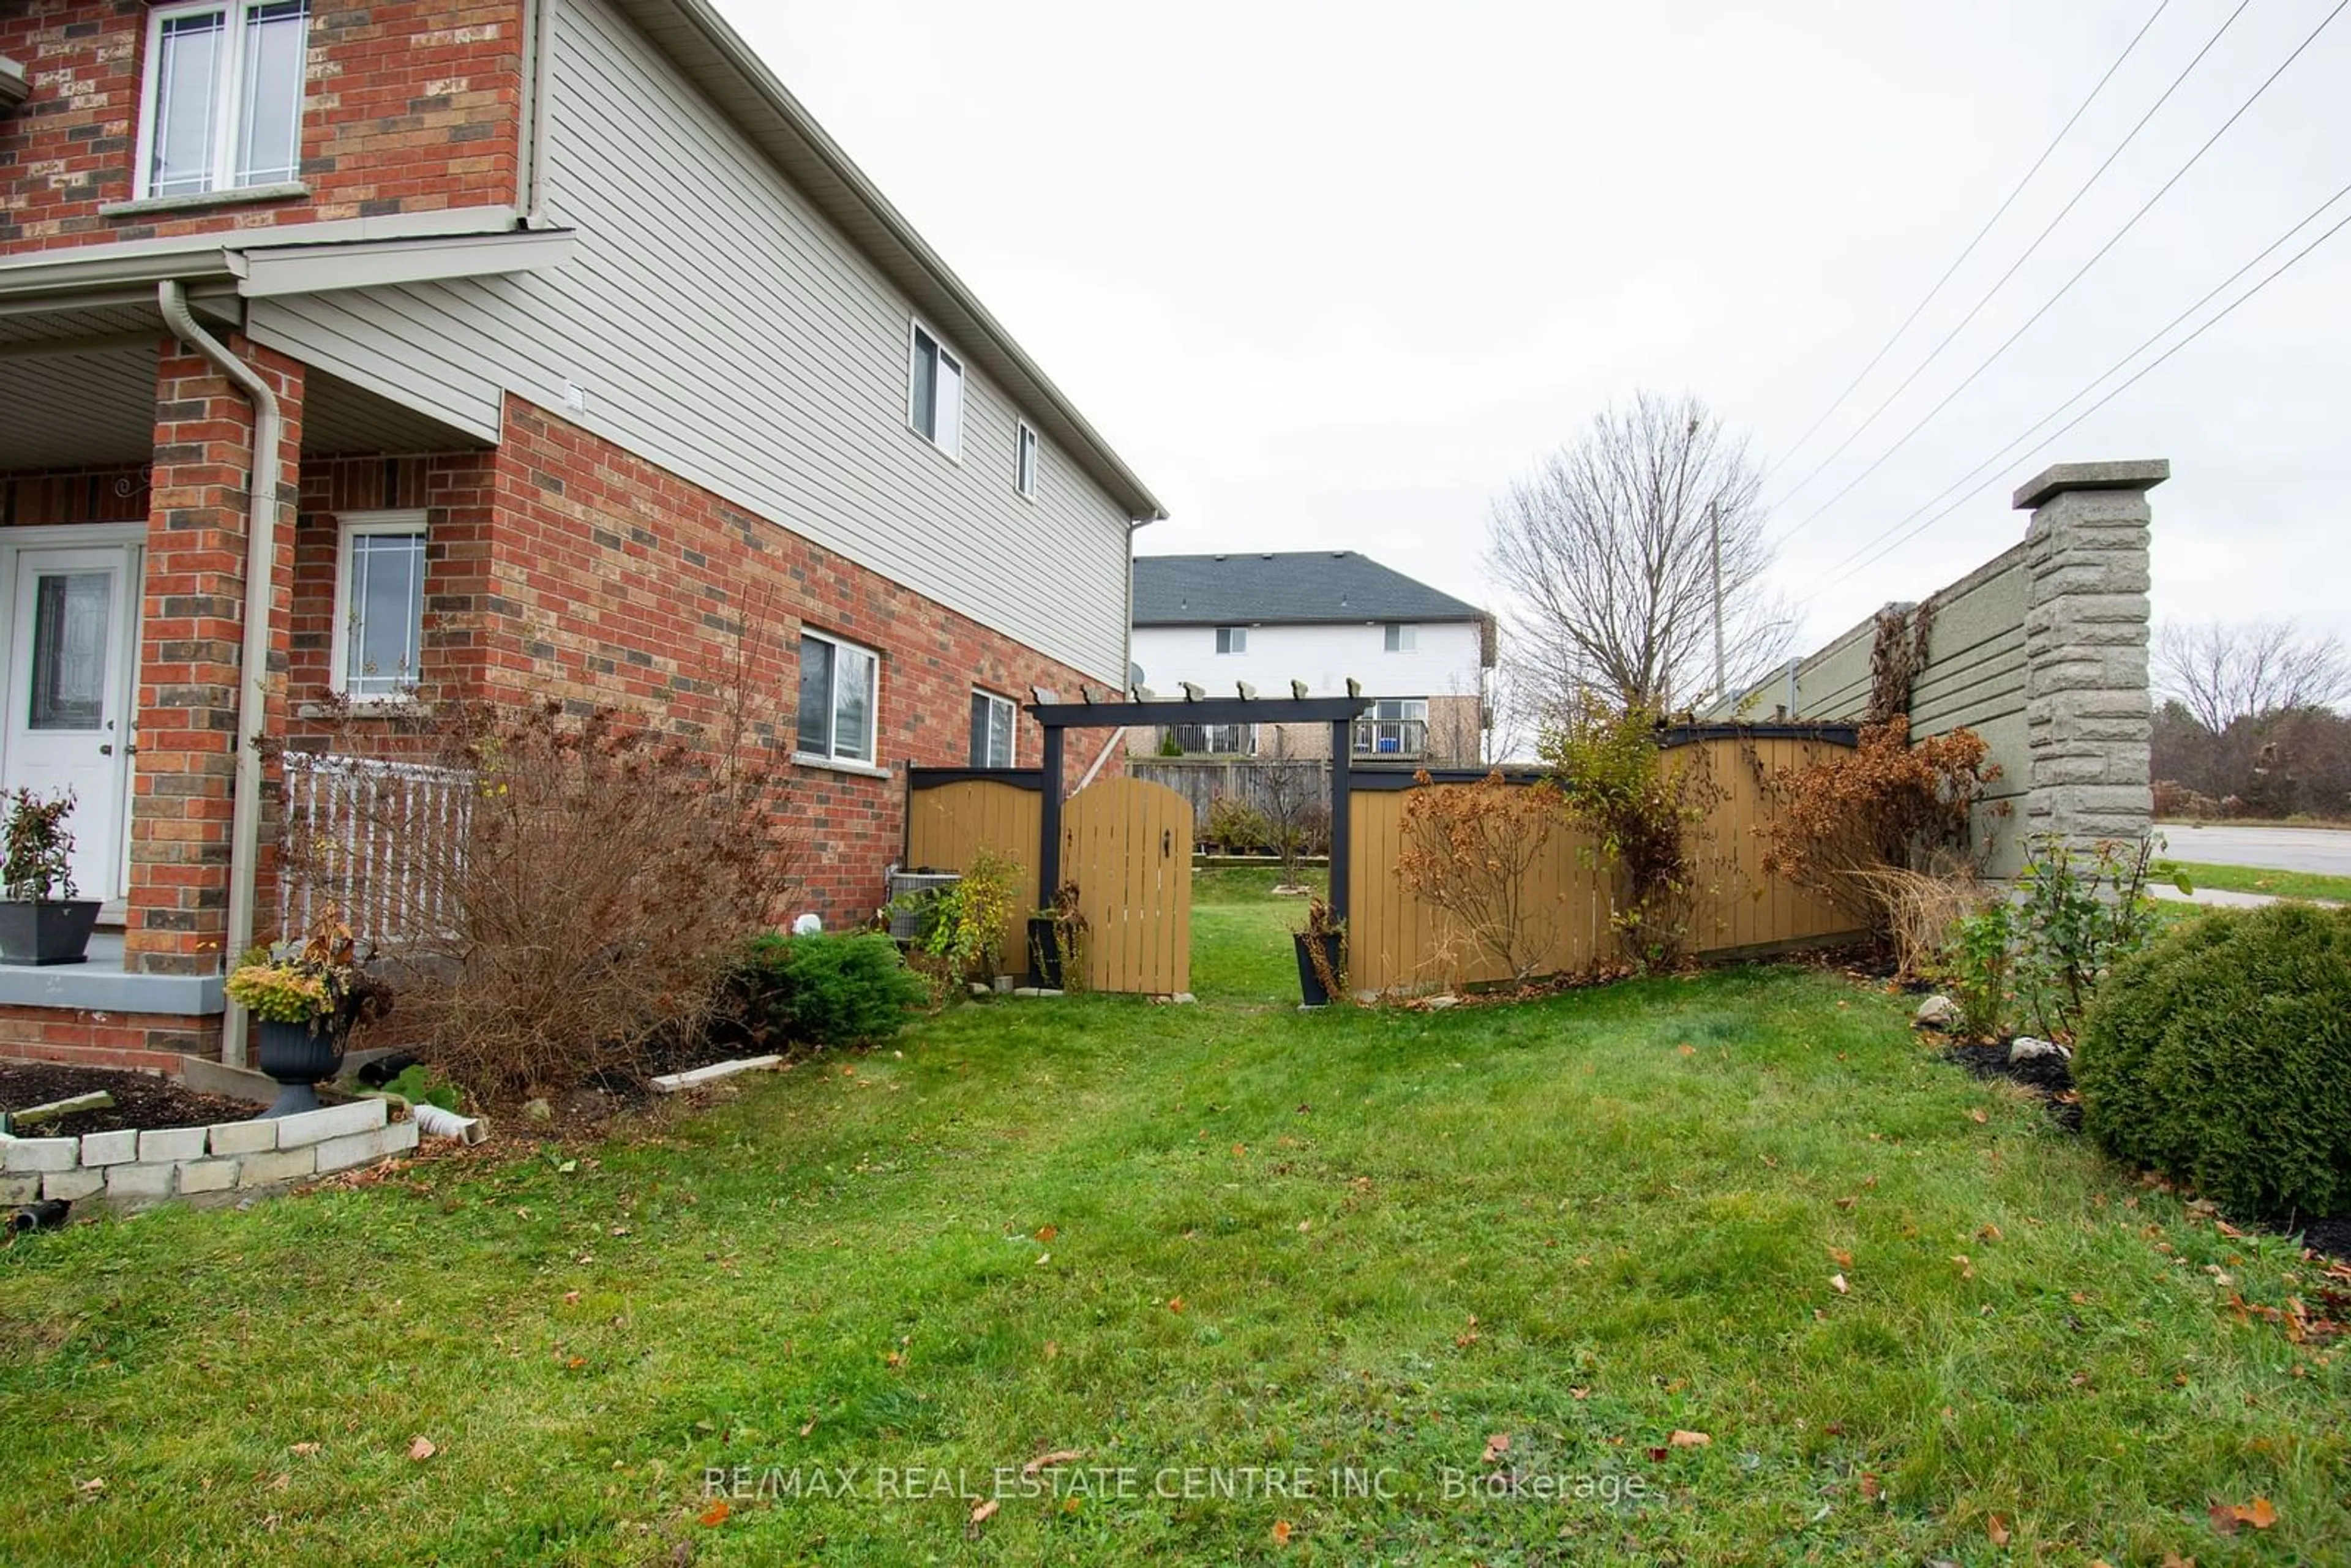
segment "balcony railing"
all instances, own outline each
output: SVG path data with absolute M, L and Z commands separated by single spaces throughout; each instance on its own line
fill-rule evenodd
M 1426 750 L 1428 723 L 1421 719 L 1375 719 L 1356 721 L 1353 728 L 1353 755 L 1361 758 L 1410 759 L 1422 758 Z
M 1244 756 L 1255 754 L 1256 747 L 1255 727 L 1245 725 L 1181 725 L 1168 727 L 1165 732 L 1186 756 Z
M 289 752 L 285 754 L 284 851 L 279 885 L 280 929 L 287 936 L 298 936 L 329 904 L 335 905 L 361 946 L 388 950 L 422 936 L 444 934 L 455 925 L 455 870 L 460 863 L 473 794 L 472 776 L 443 768 L 342 756 Z

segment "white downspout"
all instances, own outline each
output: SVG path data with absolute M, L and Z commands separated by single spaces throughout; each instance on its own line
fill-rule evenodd
M 250 467 L 243 633 L 232 740 L 235 763 L 225 957 L 232 964 L 252 946 L 255 929 L 260 812 L 261 764 L 254 744 L 266 716 L 270 601 L 274 574 L 282 413 L 268 382 L 194 320 L 179 282 L 167 279 L 158 285 L 162 316 L 175 336 L 212 363 L 252 402 L 255 412 L 252 462 Z M 233 1067 L 246 1063 L 247 1024 L 245 1009 L 232 1001 L 225 1005 L 223 1061 Z

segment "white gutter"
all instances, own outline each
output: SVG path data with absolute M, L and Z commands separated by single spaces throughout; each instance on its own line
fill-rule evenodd
M 284 422 L 277 397 L 265 380 L 193 319 L 179 281 L 166 279 L 158 284 L 158 308 L 175 336 L 207 360 L 251 401 L 255 413 L 250 474 L 243 632 L 232 742 L 235 764 L 225 953 L 232 963 L 253 945 L 260 817 L 261 763 L 254 744 L 266 716 L 266 688 L 278 486 L 278 452 Z M 245 1065 L 247 1021 L 245 1009 L 233 1001 L 225 1002 L 222 1061 L 232 1066 Z

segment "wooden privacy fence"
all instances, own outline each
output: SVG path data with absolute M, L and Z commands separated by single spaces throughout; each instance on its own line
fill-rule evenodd
M 1189 925 L 1194 816 L 1187 801 L 1162 785 L 1117 778 L 1090 786 L 1066 803 L 1061 828 L 1061 875 L 1077 883 L 1088 930 L 1083 945 L 1086 987 L 1100 991 L 1169 995 L 1189 990 Z M 904 867 L 965 872 L 984 848 L 1019 865 L 1015 906 L 1004 933 L 1004 963 L 1014 972 L 1027 969 L 1026 920 L 1034 907 L 1042 818 L 1042 775 L 1037 771 L 910 770 Z
M 1794 945 L 1852 935 L 1852 922 L 1820 894 L 1762 873 L 1758 826 L 1767 813 L 1762 780 L 1781 768 L 1803 767 L 1847 747 L 1813 734 L 1760 732 L 1712 734 L 1667 747 L 1666 766 L 1704 767 L 1719 794 L 1717 804 L 1691 834 L 1703 895 L 1693 912 L 1692 947 L 1702 954 Z M 1350 797 L 1349 987 L 1356 990 L 1413 989 L 1508 978 L 1507 973 L 1447 914 L 1408 892 L 1397 873 L 1405 842 L 1405 810 L 1416 789 L 1460 789 L 1479 775 L 1457 772 L 1446 781 L 1418 787 L 1407 775 L 1357 772 Z M 1554 831 L 1521 889 L 1531 931 L 1541 933 L 1550 949 L 1540 971 L 1573 974 L 1619 953 L 1612 920 L 1619 873 L 1586 834 L 1563 823 Z

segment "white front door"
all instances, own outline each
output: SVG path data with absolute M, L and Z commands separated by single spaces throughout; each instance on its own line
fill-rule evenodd
M 123 896 L 130 723 L 128 706 L 135 618 L 134 550 L 127 548 L 56 548 L 16 550 L 7 666 L 5 758 L 0 758 L 0 782 L 49 798 L 69 789 L 77 802 L 67 824 L 76 839 L 71 872 L 79 896 L 114 902 Z

